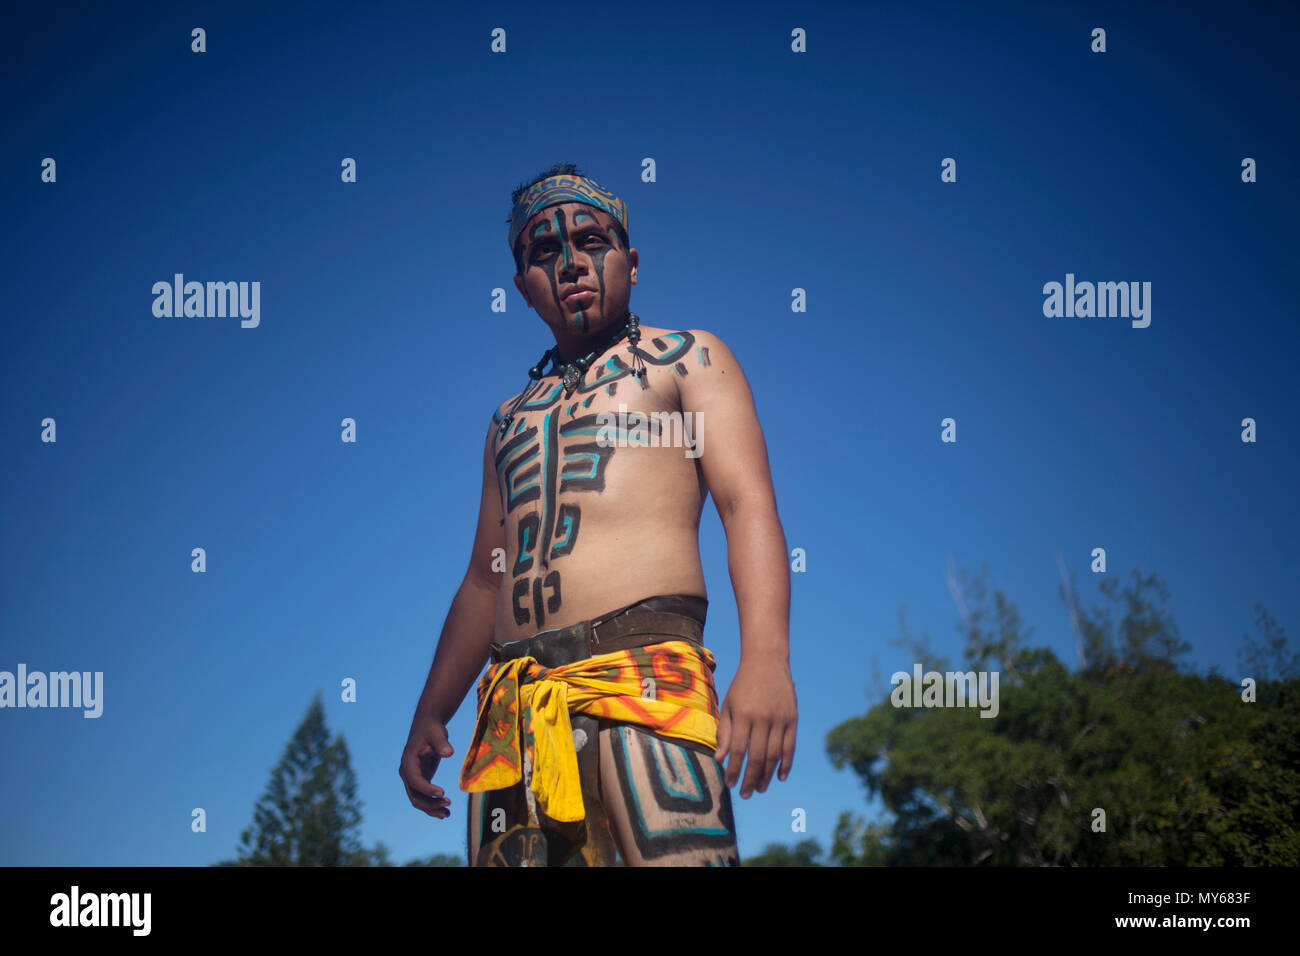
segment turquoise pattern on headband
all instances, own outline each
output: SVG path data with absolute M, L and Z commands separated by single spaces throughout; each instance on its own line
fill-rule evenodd
M 628 214 L 626 203 L 590 178 L 569 174 L 550 177 L 535 184 L 523 193 L 513 208 L 508 236 L 508 244 L 513 254 L 516 240 L 530 219 L 540 210 L 555 204 L 574 201 L 585 203 L 608 213 L 618 221 L 626 234 Z

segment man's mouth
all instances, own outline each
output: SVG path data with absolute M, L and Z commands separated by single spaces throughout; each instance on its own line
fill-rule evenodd
M 593 290 L 580 289 L 569 292 L 563 296 L 563 301 L 575 300 L 584 301 L 583 297 L 595 295 Z

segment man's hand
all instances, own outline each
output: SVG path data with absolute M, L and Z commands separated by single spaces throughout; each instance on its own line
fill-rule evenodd
M 445 796 L 443 789 L 431 783 L 441 758 L 450 757 L 454 752 L 447 738 L 446 726 L 430 716 L 417 711 L 399 766 L 399 775 L 403 781 L 411 803 L 431 816 L 441 819 L 449 817 L 449 800 Z
M 790 670 L 783 661 L 748 661 L 743 657 L 721 708 L 716 756 L 720 763 L 726 757 L 725 783 L 733 788 L 740 777 L 742 761 L 748 750 L 748 764 L 741 792 L 742 798 L 748 799 L 755 789 L 764 793 L 779 762 L 780 766 L 779 780 L 785 781 L 790 771 L 794 757 L 797 721 L 797 700 Z

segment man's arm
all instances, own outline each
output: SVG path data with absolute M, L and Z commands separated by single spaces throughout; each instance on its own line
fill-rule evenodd
M 418 702 L 408 740 L 398 768 L 412 804 L 435 817 L 447 818 L 449 802 L 442 788 L 430 783 L 440 759 L 451 756 L 454 751 L 447 739 L 446 726 L 459 707 L 487 659 L 493 635 L 500 575 L 492 569 L 494 549 L 505 547 L 503 518 L 492 453 L 492 430 L 491 426 L 484 444 L 482 489 L 478 521 L 468 568 L 446 617 L 426 683 Z
M 766 446 L 747 380 L 733 354 L 717 336 L 701 330 L 690 330 L 698 346 L 709 349 L 710 365 L 692 367 L 689 374 L 677 380 L 683 412 L 692 411 L 700 439 L 699 462 L 727 536 L 729 569 L 738 608 L 742 649 L 740 664 L 721 709 L 717 756 L 720 761 L 728 754 L 726 784 L 733 787 L 740 777 L 742 759 L 748 750 L 748 764 L 740 796 L 747 798 L 754 790 L 765 791 L 780 761 L 779 779 L 786 780 L 794 758 L 797 706 L 789 665 L 789 609 L 790 583 L 785 540 L 777 511 Z

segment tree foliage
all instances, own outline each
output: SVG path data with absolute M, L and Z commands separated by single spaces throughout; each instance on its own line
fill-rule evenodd
M 387 848 L 365 849 L 360 844 L 361 805 L 346 743 L 340 735 L 330 741 L 322 702 L 318 693 L 274 769 L 264 795 L 255 806 L 252 824 L 243 831 L 236 865 L 311 866 L 353 866 L 384 865 L 387 861 Z
M 824 865 L 819 859 L 824 851 L 816 839 L 809 838 L 790 846 L 777 843 L 768 843 L 761 853 L 743 860 L 741 866 L 768 867 L 819 867 Z
M 317 694 L 272 773 L 264 795 L 255 806 L 253 823 L 242 833 L 238 858 L 213 864 L 220 866 L 394 866 L 388 849 L 382 842 L 369 849 L 360 843 L 361 803 L 357 797 L 357 785 L 346 743 L 340 734 L 330 741 L 322 700 Z M 464 858 L 443 853 L 409 861 L 403 866 L 465 866 Z
M 851 767 L 871 794 L 879 796 L 893 821 L 869 825 L 852 813 L 841 814 L 830 851 L 832 863 L 848 865 L 1300 865 L 1300 684 L 1279 627 L 1259 608 L 1263 643 L 1248 642 L 1242 654 L 1272 680 L 1259 683 L 1256 703 L 1244 702 L 1242 686 L 1215 675 L 1188 674 L 1179 662 L 1188 649 L 1165 606 L 1169 592 L 1158 578 L 1135 572 L 1127 588 L 1111 577 L 1099 589 L 1110 605 L 1079 614 L 1085 666 L 1071 673 L 1048 648 L 1031 648 L 1015 605 L 999 590 L 990 601 L 982 578 L 966 585 L 970 608 L 963 615 L 966 668 L 1000 672 L 1000 709 L 995 719 L 981 718 L 977 708 L 896 708 L 887 700 L 831 730 L 826 744 L 835 767 Z M 924 667 L 944 670 L 923 646 L 905 636 L 896 642 L 915 649 Z

